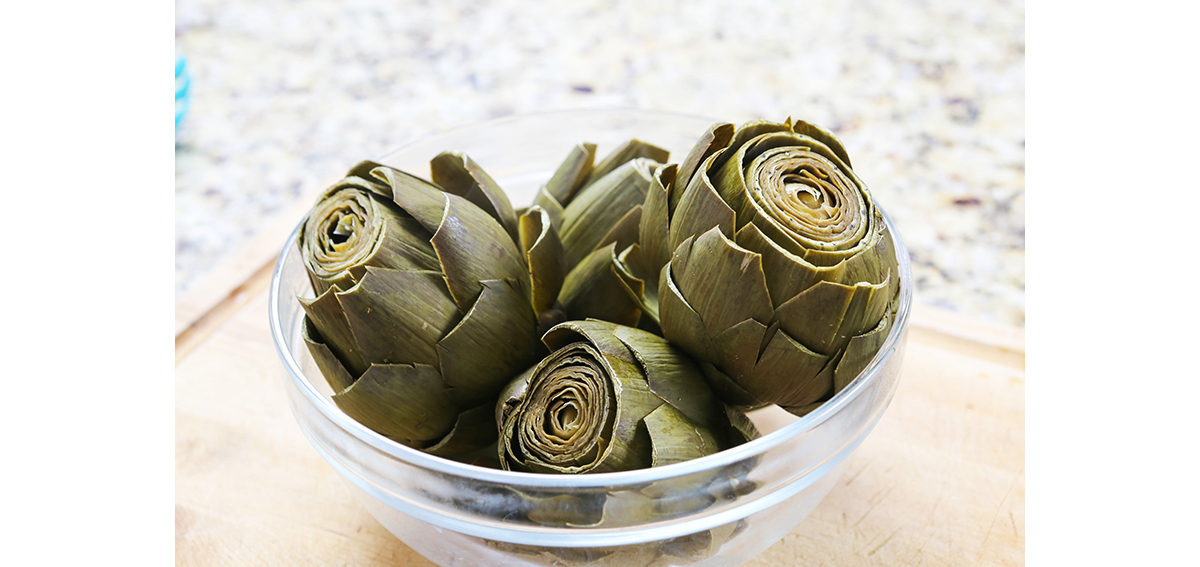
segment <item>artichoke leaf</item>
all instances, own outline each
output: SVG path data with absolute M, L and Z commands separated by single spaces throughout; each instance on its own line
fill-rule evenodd
M 641 313 L 640 305 L 626 292 L 627 284 L 619 275 L 615 265 L 615 244 L 610 244 L 589 254 L 568 273 L 564 280 L 558 299 L 567 318 L 575 320 L 593 318 L 630 326 L 637 326 Z
M 330 288 L 314 299 L 299 298 L 299 302 L 306 313 L 305 331 L 311 338 L 320 340 L 353 377 L 357 377 L 365 371 L 369 364 L 357 346 L 348 320 L 336 295 L 338 288 Z M 315 334 L 308 331 L 309 325 L 320 332 Z
M 774 313 L 781 328 L 799 342 L 818 352 L 831 354 L 840 351 L 853 336 L 861 334 L 876 326 L 882 317 L 890 298 L 890 283 L 886 281 L 876 285 L 865 283 L 849 286 L 825 281 L 821 281 L 782 304 Z M 822 321 L 823 325 L 813 325 L 812 321 Z
M 709 128 L 699 139 L 689 153 L 679 165 L 677 187 L 687 187 L 698 169 L 705 162 L 714 154 L 728 147 L 734 136 L 735 128 L 732 123 L 716 123 Z M 676 209 L 677 200 L 672 200 L 670 209 L 673 213 Z
M 535 205 L 525 212 L 519 219 L 519 241 L 529 270 L 531 285 L 531 303 L 536 313 L 540 314 L 550 310 L 554 305 L 562 288 L 566 272 L 566 267 L 562 245 L 549 214 L 541 207 Z
M 371 363 L 391 363 L 414 362 L 432 365 L 437 363 L 436 343 L 460 319 L 460 313 L 448 295 L 444 279 L 439 272 L 399 270 L 368 268 L 367 273 L 359 284 L 349 290 L 335 294 L 363 357 Z
M 481 403 L 490 398 L 494 401 L 496 395 L 511 377 L 530 365 L 541 354 L 536 335 L 536 317 L 523 291 L 511 281 L 485 280 L 481 282 L 483 290 L 474 304 L 458 324 L 435 344 L 443 380 L 454 390 L 456 398 L 468 407 Z
M 653 288 L 658 288 L 657 275 L 662 266 L 670 260 L 671 249 L 669 245 L 669 202 L 672 193 L 678 191 L 675 184 L 678 169 L 674 163 L 657 170 L 648 187 L 638 230 L 638 243 L 645 258 L 645 266 L 654 276 L 654 280 L 644 280 Z
M 780 247 L 771 239 L 765 236 L 755 224 L 747 224 L 736 234 L 736 241 L 739 246 L 761 255 L 766 282 L 770 297 L 775 308 L 820 281 L 842 282 L 845 268 L 843 263 L 827 267 L 818 267 Z
M 607 234 L 633 208 L 644 203 L 656 163 L 644 158 L 637 158 L 620 166 L 609 174 L 582 189 L 564 209 L 560 233 L 568 266 L 574 266 L 585 256 L 596 249 Z
M 562 218 L 564 210 L 563 205 L 552 196 L 548 191 L 544 185 L 538 191 L 533 200 L 532 206 L 541 208 L 549 215 L 552 225 L 557 229 L 562 226 Z
M 767 345 L 754 369 L 740 384 L 750 393 L 761 399 L 768 399 L 781 406 L 799 406 L 817 400 L 832 388 L 832 377 L 822 373 L 830 357 L 810 350 L 787 334 L 783 329 L 778 329 Z
M 851 162 L 847 152 L 841 143 L 833 133 L 817 125 L 806 122 L 802 120 L 798 120 L 793 124 L 792 131 L 802 135 L 814 138 L 830 149 L 833 154 L 841 160 L 842 164 L 840 164 L 842 168 L 848 170 L 852 168 Z
M 651 466 L 657 467 L 684 461 L 715 453 L 720 449 L 717 441 L 710 431 L 693 423 L 681 412 L 670 404 L 662 404 L 644 418 L 646 427 L 650 435 L 652 447 L 652 457 Z
M 669 248 L 674 251 L 681 242 L 690 237 L 698 236 L 714 227 L 718 227 L 723 235 L 730 238 L 734 237 L 735 212 L 722 198 L 706 176 L 695 176 L 691 183 L 683 190 L 678 205 L 674 210 L 669 230 Z
M 423 449 L 424 451 L 435 455 L 444 456 L 458 455 L 479 449 L 493 443 L 497 438 L 497 430 L 493 419 L 494 413 L 494 404 L 490 400 L 478 406 L 459 413 L 450 432 L 435 444 Z
M 713 363 L 703 362 L 698 365 L 717 397 L 732 407 L 747 411 L 766 405 L 763 401 L 756 397 L 718 368 Z
M 793 126 L 790 118 L 783 123 L 776 123 L 765 120 L 757 120 L 745 123 L 737 128 L 729 145 L 730 148 L 742 148 L 751 140 L 765 134 L 777 132 L 790 132 Z M 715 160 L 705 171 L 712 172 L 717 171 L 724 166 L 726 162 L 735 157 L 729 152 L 724 152 L 722 157 Z
M 840 392 L 864 370 L 879 351 L 890 330 L 892 318 L 886 313 L 875 328 L 868 332 L 851 338 L 847 345 L 839 362 L 834 371 L 834 393 Z
M 629 350 L 642 368 L 649 390 L 693 422 L 707 428 L 713 427 L 722 416 L 722 408 L 705 383 L 698 367 L 685 355 L 660 338 L 642 330 L 628 327 L 617 327 L 614 334 Z M 652 438 L 655 433 L 651 427 Z
M 726 237 L 716 226 L 696 238 L 685 261 L 681 262 L 685 271 L 672 273 L 682 295 L 700 317 L 710 334 L 715 335 L 736 324 L 751 318 L 763 323 L 770 322 L 774 315 L 762 267 L 761 256 L 738 246 Z M 678 249 L 676 257 L 681 256 Z
M 430 366 L 419 364 L 374 364 L 350 387 L 333 396 L 333 401 L 347 415 L 371 429 L 388 437 L 421 441 L 441 438 L 453 428 L 458 411 L 445 392 L 445 385 L 441 380 L 436 369 Z
M 660 325 L 667 340 L 678 345 L 697 359 L 707 362 L 716 362 L 715 354 L 718 350 L 700 317 L 680 292 L 672 276 L 672 264 L 665 265 L 660 275 L 659 302 Z
M 309 318 L 306 316 L 302 328 L 302 337 L 322 374 L 326 379 L 333 392 L 337 393 L 349 387 L 354 382 L 354 377 L 350 375 L 341 361 L 323 341 L 320 337 L 319 333 Z
M 717 354 L 717 358 L 723 368 L 726 372 L 735 377 L 749 376 L 758 361 L 768 332 L 768 327 L 751 318 L 740 322 L 717 334 L 714 338 L 715 343 L 721 346 L 721 350 Z
M 583 186 L 587 187 L 628 162 L 642 158 L 651 160 L 660 163 L 666 163 L 669 158 L 669 151 L 636 139 L 631 139 L 616 148 L 593 168 Z
M 569 203 L 577 191 L 582 188 L 593 170 L 596 149 L 596 145 L 591 143 L 580 143 L 575 146 L 545 185 L 543 189 L 558 203 Z
M 633 207 L 602 237 L 597 245 L 597 250 L 611 244 L 615 244 L 615 250 L 623 250 L 638 241 L 640 220 L 643 213 L 643 206 L 639 204 Z
M 464 198 L 487 213 L 500 223 L 515 241 L 518 237 L 517 217 L 505 192 L 477 163 L 464 153 L 455 151 L 447 151 L 436 156 L 430 162 L 432 182 L 448 192 Z
M 657 283 L 649 283 L 658 281 L 661 268 L 651 271 L 639 245 L 634 243 L 620 253 L 614 261 L 614 269 L 626 293 L 638 306 L 643 314 L 657 327 L 659 322 L 658 289 Z

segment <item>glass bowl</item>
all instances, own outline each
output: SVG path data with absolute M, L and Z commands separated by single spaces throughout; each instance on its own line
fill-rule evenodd
M 548 475 L 497 470 L 474 466 L 423 453 L 385 438 L 348 417 L 331 400 L 331 393 L 299 336 L 304 312 L 295 297 L 313 295 L 296 247 L 297 228 L 278 257 L 269 293 L 269 317 L 273 338 L 285 371 L 285 387 L 292 410 L 302 430 L 317 452 L 341 475 L 372 515 L 397 538 L 438 565 L 679 565 L 734 566 L 752 558 L 791 531 L 823 499 L 844 471 L 848 458 L 877 424 L 896 391 L 905 347 L 913 284 L 909 256 L 890 219 L 885 219 L 894 237 L 902 284 L 897 319 L 878 356 L 846 389 L 801 419 L 772 406 L 750 413 L 764 435 L 753 441 L 707 457 L 652 469 L 588 475 Z M 682 158 L 705 130 L 719 120 L 669 113 L 626 110 L 588 110 L 536 114 L 490 121 L 425 138 L 376 160 L 429 179 L 429 160 L 444 149 L 465 151 L 505 188 L 516 208 L 530 203 L 538 186 L 547 180 L 572 146 L 581 141 L 597 143 L 600 157 L 625 140 L 635 137 L 669 149 L 674 162 Z

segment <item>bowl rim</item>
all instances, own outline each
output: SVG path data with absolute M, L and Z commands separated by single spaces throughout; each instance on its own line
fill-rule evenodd
M 358 440 L 391 457 L 409 465 L 446 475 L 493 483 L 539 488 L 600 488 L 639 484 L 716 470 L 753 457 L 817 427 L 845 407 L 873 382 L 901 345 L 901 338 L 907 330 L 913 295 L 913 283 L 910 257 L 900 234 L 882 206 L 876 204 L 891 235 L 901 277 L 897 313 L 888 337 L 867 367 L 843 390 L 814 410 L 777 430 L 738 446 L 706 456 L 664 466 L 616 472 L 562 475 L 493 469 L 450 460 L 400 444 L 366 427 L 343 412 L 308 379 L 292 352 L 291 341 L 296 329 L 285 332 L 279 314 L 282 275 L 290 254 L 298 252 L 297 240 L 306 218 L 302 218 L 292 232 L 276 260 L 268 293 L 269 326 L 275 348 L 289 376 L 308 401 L 329 420 Z M 583 110 L 560 110 L 514 115 L 458 127 L 420 138 L 388 152 L 381 159 L 444 136 L 526 118 L 547 117 L 559 114 L 604 113 L 654 115 L 709 120 L 705 117 L 681 113 L 625 109 L 587 109 Z

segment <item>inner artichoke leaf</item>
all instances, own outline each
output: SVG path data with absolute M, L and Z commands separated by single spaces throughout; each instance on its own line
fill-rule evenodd
M 540 314 L 552 308 L 562 288 L 566 272 L 564 254 L 561 242 L 548 213 L 539 206 L 535 205 L 525 212 L 519 219 L 519 241 L 529 270 L 531 285 L 531 303 L 535 311 Z
M 545 191 L 558 203 L 569 203 L 577 191 L 582 188 L 593 170 L 596 149 L 596 145 L 591 143 L 582 143 L 575 145 L 544 187 Z
M 852 168 L 849 156 L 842 144 L 833 133 L 817 125 L 800 120 L 794 123 L 792 127 L 792 131 L 815 139 L 830 149 L 830 151 L 842 162 L 838 165 L 844 169 L 848 169 Z
M 434 157 L 430 164 L 432 181 L 445 190 L 466 199 L 487 213 L 500 223 L 515 241 L 517 237 L 517 217 L 505 192 L 485 170 L 464 153 L 456 151 L 446 151 Z
M 335 295 L 354 335 L 354 341 L 365 360 L 376 363 L 420 363 L 433 365 L 437 363 L 437 354 L 434 347 L 438 340 L 456 324 L 461 316 L 455 304 L 450 300 L 446 286 L 441 274 L 436 272 L 368 268 L 367 273 L 357 286 Z
M 677 463 L 715 453 L 719 450 L 719 444 L 708 429 L 698 426 L 672 405 L 664 403 L 644 418 L 645 424 L 650 436 L 652 445 L 652 457 L 651 466 L 661 466 Z
M 669 156 L 669 151 L 637 139 L 632 139 L 617 147 L 594 167 L 584 184 L 585 188 L 628 162 L 641 158 L 649 159 L 659 163 L 667 163 Z
M 738 127 L 729 146 L 733 148 L 740 148 L 744 146 L 751 140 L 761 135 L 776 132 L 784 132 L 791 131 L 792 126 L 790 118 L 783 123 L 777 123 L 764 120 L 757 120 L 745 123 Z M 700 171 L 716 172 L 723 167 L 726 162 L 735 156 L 730 152 L 723 152 L 723 156 L 712 162 L 710 166 Z
M 445 393 L 445 385 L 441 380 L 436 369 L 430 366 L 418 364 L 373 364 L 352 386 L 334 395 L 332 399 L 339 408 L 352 418 L 378 433 L 389 437 L 421 441 L 441 438 L 449 432 L 457 419 L 458 411 Z
M 456 391 L 466 405 L 474 405 L 490 399 L 494 401 L 496 395 L 514 375 L 533 364 L 542 352 L 536 336 L 536 317 L 523 291 L 514 282 L 501 280 L 485 280 L 480 282 L 483 290 L 474 304 L 458 324 L 435 344 L 443 381 Z

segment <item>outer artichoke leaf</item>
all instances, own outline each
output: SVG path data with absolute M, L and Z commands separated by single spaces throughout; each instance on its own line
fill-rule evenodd
M 306 317 L 302 329 L 302 337 L 322 374 L 326 379 L 334 393 L 338 393 L 350 386 L 355 378 L 349 374 L 340 360 L 324 342 L 308 317 Z
M 702 163 L 715 153 L 728 147 L 733 138 L 735 127 L 730 123 L 715 123 L 703 134 L 680 164 L 677 180 L 676 187 L 685 187 L 689 185 L 694 175 Z
M 843 321 L 856 293 L 857 287 L 829 282 L 821 281 L 780 305 L 776 312 L 776 320 L 782 329 L 798 341 L 814 351 L 832 354 L 838 350 L 839 334 L 844 325 Z
M 892 267 L 897 266 L 895 259 L 893 242 L 885 227 L 880 223 L 879 228 L 873 232 L 863 252 L 854 255 L 841 262 L 844 267 L 844 275 L 839 281 L 846 284 L 853 284 L 863 282 L 876 284 L 884 281 Z
M 645 376 L 649 390 L 687 417 L 692 422 L 709 429 L 721 420 L 722 415 L 721 406 L 707 386 L 704 376 L 694 362 L 662 338 L 645 331 L 628 327 L 617 327 L 614 333 L 636 358 Z M 651 427 L 652 439 L 655 431 Z
M 509 382 L 501 392 L 494 411 L 495 423 L 498 430 L 503 430 L 507 418 L 515 412 L 528 392 L 529 383 L 534 374 L 539 369 L 540 364 L 531 367 Z
M 714 227 L 718 227 L 723 234 L 730 238 L 734 237 L 735 212 L 719 195 L 707 176 L 702 175 L 693 178 L 693 180 L 683 191 L 679 202 L 673 213 L 669 231 L 669 248 L 675 250 L 684 239 L 702 234 Z
M 517 217 L 506 194 L 490 175 L 467 155 L 456 151 L 448 151 L 440 154 L 431 161 L 431 174 L 433 182 L 448 192 L 462 197 L 474 204 L 487 213 L 500 223 L 515 241 L 517 237 Z
M 444 192 L 438 187 L 425 180 L 403 171 L 388 167 L 380 167 L 372 170 L 372 175 L 388 184 L 393 189 L 393 199 L 399 207 L 418 221 L 428 232 L 433 233 L 438 229 L 445 211 L 447 198 L 451 195 Z
M 535 205 L 522 215 L 519 222 L 519 240 L 530 274 L 531 288 L 531 302 L 534 309 L 539 314 L 552 308 L 562 288 L 566 272 L 565 260 L 562 245 L 549 214 L 539 206 Z
M 383 268 L 426 270 L 435 270 L 439 268 L 438 260 L 429 241 L 432 235 L 416 220 L 406 216 L 388 216 L 380 244 L 369 260 L 372 266 Z
M 567 319 L 582 319 L 593 318 L 630 326 L 636 326 L 641 315 L 641 308 L 626 290 L 626 283 L 622 280 L 614 266 L 615 243 L 592 252 L 570 271 L 565 278 L 558 298 Z
M 676 190 L 674 184 L 676 165 L 672 164 L 657 170 L 649 186 L 644 204 L 639 227 L 638 242 L 646 259 L 646 265 L 656 276 L 662 265 L 669 261 L 671 250 L 669 246 L 669 214 L 668 205 L 670 193 Z M 653 287 L 657 287 L 656 278 L 655 281 L 648 281 Z
M 672 264 L 666 264 L 660 276 L 659 305 L 660 325 L 667 340 L 677 345 L 693 357 L 708 362 L 716 362 L 718 350 L 700 317 L 680 292 L 672 276 Z
M 306 326 L 311 325 L 319 334 L 319 341 L 326 345 L 352 376 L 359 376 L 366 370 L 369 364 L 354 337 L 350 324 L 336 295 L 339 290 L 331 287 L 315 299 L 299 298 L 299 302 L 306 313 Z M 309 334 L 315 339 L 315 335 Z
M 423 450 L 434 455 L 445 456 L 458 455 L 485 447 L 497 440 L 497 431 L 494 419 L 495 405 L 489 400 L 483 404 L 460 413 L 457 418 L 450 432 L 437 443 Z
M 699 315 L 710 335 L 715 335 L 744 320 L 753 318 L 761 322 L 771 322 L 773 310 L 764 275 L 760 255 L 740 247 L 727 238 L 715 226 L 695 239 L 685 271 L 672 274 L 683 296 Z
M 615 272 L 621 281 L 626 292 L 638 305 L 644 315 L 657 326 L 659 322 L 659 308 L 657 288 L 657 283 L 651 284 L 651 281 L 657 282 L 662 267 L 651 272 L 648 267 L 639 245 L 634 243 L 620 253 L 614 261 Z
M 653 175 L 652 166 L 658 164 L 643 158 L 638 158 L 621 166 L 604 177 L 582 189 L 564 210 L 560 232 L 568 266 L 573 266 L 589 253 L 595 250 L 612 228 L 634 207 L 643 204 Z
M 628 162 L 640 158 L 646 158 L 659 163 L 667 163 L 669 156 L 669 151 L 636 139 L 632 139 L 617 147 L 594 167 L 584 184 L 585 188 Z
M 336 296 L 364 359 L 373 363 L 393 364 L 408 363 L 437 364 L 437 355 L 433 345 L 459 321 L 460 313 L 450 298 L 442 275 L 436 272 L 380 269 L 369 268 L 361 282 L 353 288 Z
M 758 361 L 768 327 L 753 319 L 746 319 L 714 336 L 714 341 L 720 348 L 717 354 L 718 360 L 725 372 L 736 380 L 741 380 L 750 375 Z
M 434 367 L 418 364 L 374 364 L 349 388 L 333 396 L 334 403 L 352 418 L 382 435 L 396 438 L 421 441 L 441 438 L 451 430 L 458 416 L 457 410 L 444 391 L 444 385 Z
M 536 317 L 523 291 L 510 281 L 486 280 L 481 282 L 483 291 L 467 313 L 458 324 L 435 344 L 443 379 L 469 407 L 494 398 L 511 377 L 533 364 L 540 352 L 536 334 Z
M 727 375 L 710 363 L 703 362 L 698 365 L 716 396 L 726 404 L 739 409 L 748 410 L 766 405 L 763 401 L 757 398 Z
M 886 313 L 877 326 L 867 333 L 851 338 L 843 354 L 834 371 L 834 394 L 838 393 L 848 385 L 864 370 L 879 351 L 890 332 L 892 319 Z
M 530 289 L 529 272 L 516 243 L 495 220 L 469 202 L 455 195 L 446 195 L 447 200 L 444 215 L 431 241 L 440 261 L 450 293 L 461 310 L 466 310 L 477 298 L 484 280 L 495 279 L 509 279 L 520 282 L 523 290 Z
M 681 412 L 670 404 L 663 404 L 643 418 L 652 444 L 652 467 L 668 465 L 712 454 L 719 450 L 718 442 L 709 430 L 692 422 Z
M 830 357 L 811 351 L 781 329 L 775 333 L 760 358 L 752 373 L 739 382 L 745 389 L 758 398 L 783 406 L 801 406 L 812 402 L 827 394 L 832 389 L 832 376 L 821 374 Z
M 585 182 L 592 172 L 595 157 L 596 145 L 591 143 L 580 143 L 574 147 L 546 184 L 544 189 L 559 203 L 569 203 L 577 191 L 583 187 Z
M 737 233 L 736 241 L 739 246 L 761 255 L 766 283 L 773 306 L 777 308 L 786 301 L 820 281 L 841 282 L 844 270 L 844 264 L 827 267 L 818 267 L 778 246 L 775 242 L 768 238 L 753 224 L 747 224 Z

